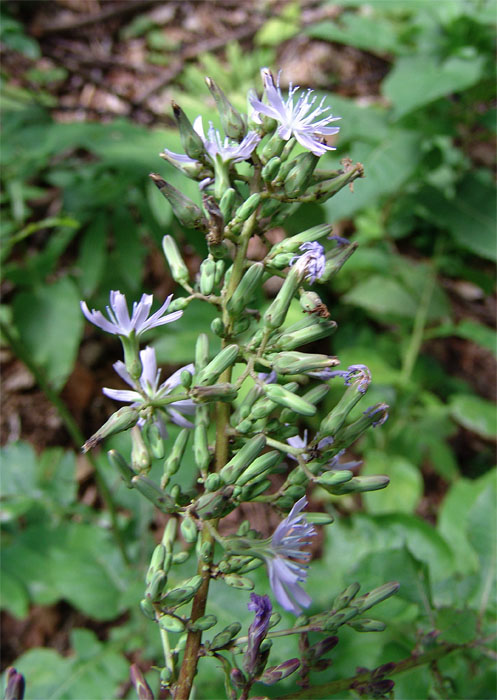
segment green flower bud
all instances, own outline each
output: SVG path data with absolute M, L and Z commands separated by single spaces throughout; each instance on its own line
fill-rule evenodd
M 197 526 L 195 522 L 192 518 L 187 516 L 188 517 L 184 517 L 181 523 L 180 528 L 183 537 L 187 543 L 196 543 L 198 535 L 198 530 Z
M 131 461 L 133 469 L 138 472 L 149 472 L 151 465 L 151 457 L 143 438 L 141 430 L 136 426 L 134 426 L 131 431 L 131 439 L 132 443 L 131 456 Z
M 236 319 L 233 324 L 233 328 L 232 333 L 233 336 L 241 335 L 243 333 L 249 328 L 250 324 L 250 318 L 246 316 Z
M 158 544 L 155 548 L 151 558 L 150 564 L 147 572 L 145 580 L 148 585 L 151 582 L 154 575 L 159 571 L 163 570 L 163 566 L 166 554 L 166 549 L 163 544 Z
M 201 585 L 203 580 L 199 574 L 186 580 L 179 586 L 167 592 L 160 603 L 167 607 L 176 606 L 189 601 L 194 597 Z
M 261 159 L 263 163 L 267 163 L 271 159 L 276 156 L 281 156 L 287 142 L 280 137 L 276 131 L 266 143 L 262 149 L 261 154 Z
M 276 353 L 266 356 L 272 365 L 274 370 L 280 374 L 296 374 L 304 372 L 320 370 L 330 368 L 339 364 L 338 359 L 327 355 L 319 354 L 304 353 L 295 351 L 290 351 L 286 352 Z
M 266 491 L 271 486 L 271 482 L 269 479 L 263 478 L 262 481 L 258 481 L 254 480 L 254 483 L 250 483 L 243 487 L 241 493 L 238 498 L 239 502 L 245 502 L 253 500 Z
M 351 444 L 370 427 L 381 425 L 385 422 L 388 416 L 388 405 L 381 403 L 368 409 L 364 413 L 359 419 L 340 429 L 335 436 L 334 448 L 341 449 L 347 448 Z
M 155 609 L 150 599 L 148 598 L 143 598 L 140 602 L 140 608 L 142 612 L 148 619 L 155 620 Z
M 360 589 L 360 584 L 356 582 L 351 584 L 335 598 L 332 607 L 332 611 L 338 611 L 348 606 L 350 602 L 354 599 Z
M 220 649 L 230 644 L 231 640 L 238 634 L 241 628 L 241 623 L 235 622 L 226 627 L 224 630 L 215 635 L 215 637 L 208 643 L 209 649 L 214 650 Z
M 235 215 L 233 220 L 233 224 L 247 221 L 252 214 L 256 211 L 260 203 L 261 199 L 260 193 L 254 193 L 249 196 L 247 200 L 236 210 Z
M 199 284 L 201 293 L 207 296 L 213 292 L 215 281 L 216 263 L 213 258 L 208 257 L 201 263 Z
M 204 368 L 207 364 L 209 360 L 209 349 L 208 338 L 205 333 L 200 333 L 197 338 L 195 349 L 195 368 L 197 373 Z
M 308 477 L 302 469 L 301 467 L 296 467 L 290 474 L 287 479 L 287 483 L 294 485 L 304 485 L 308 482 Z
M 263 219 L 271 217 L 283 206 L 283 203 L 279 200 L 271 198 L 265 198 L 262 202 L 259 212 L 260 218 Z
M 223 581 L 231 587 L 244 590 L 254 590 L 254 582 L 250 579 L 246 577 L 241 576 L 237 574 L 231 573 L 223 576 Z
M 319 476 L 315 478 L 315 482 L 320 485 L 324 487 L 335 486 L 343 484 L 349 481 L 353 478 L 353 472 L 346 470 L 342 470 L 340 471 L 326 472 Z
M 94 435 L 87 440 L 81 448 L 83 453 L 86 453 L 100 443 L 104 439 L 117 433 L 122 432 L 131 428 L 136 424 L 139 418 L 139 414 L 138 410 L 130 406 L 125 406 L 114 413 Z
M 164 614 L 159 616 L 158 621 L 159 627 L 169 632 L 176 633 L 184 631 L 185 627 L 185 623 L 179 618 L 172 615 Z
M 263 474 L 270 473 L 277 464 L 281 461 L 282 457 L 281 453 L 277 451 L 271 451 L 260 456 L 253 461 L 241 474 L 236 481 L 236 485 L 243 486 L 253 479 Z
M 215 284 L 216 286 L 220 284 L 226 267 L 226 262 L 222 259 L 216 259 L 215 280 Z M 211 247 L 211 251 L 215 258 L 216 258 L 215 252 L 212 252 L 212 245 Z
M 329 414 L 321 421 L 319 431 L 321 435 L 328 436 L 335 436 L 338 431 L 343 425 L 349 413 L 354 407 L 363 397 L 364 393 L 360 392 L 355 384 L 351 384 L 346 390 L 339 401 Z
M 176 565 L 179 565 L 183 563 L 189 558 L 190 554 L 190 552 L 185 550 L 177 553 L 173 555 L 172 559 L 172 563 Z
M 226 486 L 215 492 L 203 494 L 197 501 L 195 510 L 198 516 L 203 520 L 219 518 L 223 517 L 232 511 L 236 506 L 232 499 L 233 491 L 233 486 Z
M 191 200 L 157 174 L 152 173 L 150 176 L 154 183 L 158 188 L 161 193 L 169 202 L 178 221 L 187 228 L 193 228 L 205 231 L 207 230 L 207 225 L 202 210 Z
M 219 475 L 222 480 L 227 484 L 231 484 L 235 483 L 237 479 L 252 462 L 257 458 L 264 448 L 266 444 L 266 439 L 264 435 L 259 435 L 248 440 L 232 459 L 220 470 Z
M 327 260 L 323 274 L 319 279 L 319 283 L 323 283 L 326 282 L 341 269 L 344 264 L 356 250 L 359 244 L 355 242 L 342 246 L 338 247 L 326 254 L 326 260 Z
M 324 619 L 322 627 L 324 631 L 333 631 L 355 617 L 359 614 L 358 610 L 354 608 L 344 608 L 342 611 L 333 613 L 333 614 L 328 616 Z
M 148 449 L 152 454 L 155 459 L 163 459 L 165 454 L 165 448 L 164 441 L 160 433 L 159 426 L 155 423 L 146 423 L 143 427 L 142 432 L 142 436 Z
M 236 429 L 239 433 L 244 434 L 248 433 L 251 430 L 253 423 L 250 419 L 245 419 L 236 425 Z
M 226 333 L 226 329 L 223 322 L 221 318 L 217 317 L 216 316 L 211 323 L 211 331 L 216 335 L 220 337 L 224 337 Z
M 169 235 L 165 235 L 163 238 L 162 243 L 163 250 L 173 278 L 178 284 L 187 284 L 189 281 L 189 272 L 187 267 L 183 260 L 177 245 L 173 237 Z M 173 302 L 179 300 L 173 300 Z
M 319 158 L 310 152 L 306 152 L 296 157 L 294 165 L 284 179 L 284 185 L 285 193 L 290 197 L 296 197 L 303 193 L 306 189 L 311 180 L 315 168 L 318 162 Z
M 260 284 L 264 271 L 264 265 L 261 263 L 255 263 L 250 266 L 241 279 L 232 296 L 227 303 L 227 308 L 231 315 L 240 315 L 244 310 L 252 299 L 256 290 Z
M 224 382 L 207 386 L 194 386 L 190 393 L 191 397 L 197 402 L 201 402 L 206 403 L 220 401 L 231 402 L 235 400 L 239 390 L 231 383 Z
M 208 468 L 211 458 L 208 447 L 207 429 L 203 423 L 195 426 L 194 431 L 193 450 L 195 462 L 200 471 L 204 471 Z
M 345 483 L 333 487 L 330 491 L 336 495 L 342 495 L 350 493 L 358 493 L 383 489 L 388 485 L 390 481 L 389 477 L 382 475 L 376 475 L 374 476 L 363 476 L 355 477 Z
M 361 163 L 357 163 L 348 170 L 334 178 L 319 183 L 308 188 L 307 195 L 312 197 L 313 201 L 319 202 L 323 202 L 334 196 L 336 194 L 347 185 L 351 183 L 356 179 L 364 176 L 364 169 Z
M 261 174 L 262 177 L 265 182 L 270 182 L 276 178 L 277 174 L 282 162 L 279 157 L 275 156 L 276 157 L 271 158 L 262 169 Z
M 220 351 L 213 360 L 212 360 L 202 369 L 200 371 L 196 377 L 196 384 L 201 385 L 206 385 L 214 383 L 224 371 L 234 364 L 239 354 L 239 346 L 235 344 L 227 346 Z
M 334 517 L 327 513 L 318 512 L 318 513 L 306 513 L 306 519 L 309 523 L 321 525 L 326 525 L 330 524 L 334 522 Z
M 202 562 L 210 563 L 212 558 L 213 548 L 213 544 L 210 542 L 203 542 L 198 538 L 196 548 L 198 557 Z
M 123 457 L 117 450 L 111 450 L 107 452 L 109 461 L 113 466 L 117 468 L 120 473 L 123 480 L 129 488 L 132 488 L 132 484 L 131 480 L 135 473 L 132 469 L 127 463 Z
M 284 282 L 277 295 L 266 311 L 263 318 L 264 326 L 274 329 L 280 328 L 284 321 L 294 295 L 301 283 L 300 274 L 294 265 L 290 270 Z
M 267 397 L 280 405 L 284 406 L 301 415 L 310 416 L 315 415 L 317 410 L 315 406 L 292 392 L 277 384 L 270 384 L 265 387 Z
M 375 605 L 392 596 L 399 590 L 400 586 L 399 582 L 393 581 L 385 584 L 354 600 L 352 604 L 361 614 Z
M 165 571 L 160 570 L 154 572 L 151 577 L 149 582 L 146 588 L 145 595 L 153 602 L 157 602 L 160 598 L 167 581 L 167 575 Z
M 182 459 L 185 451 L 189 435 L 189 429 L 183 428 L 178 434 L 169 455 L 165 461 L 164 466 L 164 476 L 170 477 L 171 476 L 178 471 Z
M 205 631 L 217 624 L 217 616 L 210 614 L 201 617 L 190 623 L 188 625 L 189 630 L 193 632 L 200 631 Z
M 308 242 L 318 241 L 331 233 L 333 227 L 329 224 L 319 224 L 308 229 L 303 232 L 282 240 L 271 248 L 268 254 L 268 258 L 272 258 L 279 253 L 297 253 L 301 245 Z
M 376 620 L 362 618 L 364 619 L 355 619 L 350 621 L 349 624 L 355 631 L 360 632 L 380 632 L 386 630 L 386 623 Z
M 173 669 L 166 666 L 161 669 L 159 677 L 160 681 L 160 688 L 167 688 L 170 684 L 173 677 Z
M 293 258 L 295 257 L 293 253 L 278 253 L 272 258 L 266 258 L 266 265 L 278 270 L 282 270 L 288 267 Z
M 205 490 L 209 492 L 213 492 L 217 490 L 221 487 L 223 483 L 219 474 L 215 473 L 210 473 L 207 477 L 204 484 Z
M 206 82 L 209 89 L 215 100 L 220 116 L 222 126 L 226 135 L 229 138 L 239 141 L 244 137 L 247 131 L 247 126 L 245 121 L 241 114 L 234 108 L 223 92 L 211 78 L 206 77 Z
M 138 491 L 155 505 L 161 512 L 168 513 L 175 513 L 178 509 L 174 500 L 171 496 L 158 487 L 159 486 L 143 475 L 135 475 L 132 479 L 132 484 Z
M 321 384 L 313 387 L 305 393 L 303 394 L 302 398 L 310 403 L 314 404 L 318 404 L 326 395 L 329 391 L 330 387 L 326 384 Z
M 172 300 L 168 308 L 168 314 L 174 311 L 183 310 L 187 307 L 190 301 L 187 297 L 178 297 Z
M 173 100 L 172 105 L 174 117 L 178 125 L 183 149 L 188 156 L 193 159 L 201 159 L 205 154 L 204 144 L 201 138 L 194 129 L 188 118 L 182 109 Z
M 290 332 L 286 331 L 273 343 L 275 349 L 287 351 L 292 350 L 303 345 L 315 342 L 323 338 L 328 337 L 336 330 L 337 326 L 336 322 L 322 319 L 312 318 L 313 323 L 304 328 Z
M 219 205 L 220 210 L 223 216 L 225 222 L 229 222 L 232 216 L 233 211 L 237 198 L 237 194 L 235 190 L 231 188 L 226 189 L 221 198 Z

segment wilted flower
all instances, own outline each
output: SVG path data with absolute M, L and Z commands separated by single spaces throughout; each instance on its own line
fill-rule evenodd
M 359 364 L 349 366 L 346 370 L 334 370 L 328 374 L 328 378 L 339 376 L 344 378 L 344 385 L 349 386 L 353 383 L 357 383 L 357 388 L 360 393 L 365 394 L 371 381 L 371 374 L 369 368 L 365 365 Z
M 135 407 L 154 401 L 158 401 L 172 392 L 180 383 L 181 374 L 185 369 L 192 374 L 194 373 L 194 364 L 189 364 L 175 371 L 164 383 L 159 384 L 161 371 L 157 369 L 155 350 L 148 346 L 139 353 L 142 366 L 142 372 L 139 380 L 140 392 L 137 388 L 132 390 L 104 388 L 102 393 L 117 401 L 130 402 Z M 169 415 L 172 422 L 182 427 L 192 428 L 193 424 L 180 414 L 185 413 L 191 416 L 195 411 L 196 405 L 191 399 L 185 399 L 168 404 L 161 408 Z M 132 379 L 122 361 L 117 361 L 113 366 L 118 375 L 130 386 L 136 387 L 136 383 Z M 166 433 L 162 419 L 158 418 L 157 422 L 162 433 Z M 139 424 L 143 424 L 144 420 L 140 419 Z
M 317 242 L 308 242 L 301 245 L 299 248 L 303 253 L 292 258 L 290 262 L 290 266 L 295 265 L 295 268 L 312 284 L 323 275 L 326 264 L 326 260 L 323 246 Z
M 369 418 L 372 418 L 377 415 L 379 417 L 371 423 L 373 428 L 384 424 L 387 420 L 389 415 L 388 410 L 388 405 L 381 403 L 370 407 L 362 413 Z
M 249 95 L 249 100 L 254 112 L 252 119 L 256 121 L 261 119 L 257 116 L 261 114 L 280 122 L 277 131 L 282 139 L 287 140 L 294 136 L 302 146 L 317 156 L 321 156 L 328 150 L 335 150 L 335 148 L 323 143 L 323 136 L 336 134 L 340 127 L 331 127 L 327 125 L 339 119 L 330 115 L 322 117 L 331 108 L 322 106 L 325 98 L 313 109 L 317 96 L 311 97 L 313 91 L 309 89 L 301 93 L 295 103 L 294 97 L 299 88 L 290 83 L 288 97 L 285 102 L 279 84 L 279 73 L 275 87 L 273 77 L 268 68 L 263 68 L 261 72 L 267 104 L 258 99 L 256 95 Z
M 299 513 L 308 505 L 305 495 L 294 505 L 289 514 L 277 527 L 270 540 L 270 545 L 264 556 L 267 564 L 271 588 L 277 600 L 283 608 L 297 615 L 301 612 L 301 606 L 306 607 L 310 605 L 311 597 L 297 585 L 306 580 L 307 572 L 307 566 L 294 560 L 309 561 L 311 554 L 301 549 L 310 543 L 310 538 L 316 534 L 315 528 L 306 521 L 304 516 Z
M 105 307 L 110 320 L 106 319 L 102 313 L 94 309 L 90 311 L 85 301 L 80 302 L 82 312 L 89 321 L 103 330 L 112 334 L 129 337 L 134 333 L 137 337 L 144 332 L 158 326 L 172 322 L 182 317 L 183 311 L 176 311 L 165 316 L 164 315 L 172 299 L 172 295 L 168 296 L 163 305 L 153 314 L 149 318 L 149 314 L 153 300 L 153 295 L 143 294 L 139 302 L 133 302 L 132 316 L 130 317 L 125 295 L 118 291 L 110 291 L 110 306 Z
M 267 595 L 260 596 L 251 592 L 251 600 L 248 606 L 249 611 L 255 612 L 255 617 L 248 630 L 248 646 L 244 658 L 243 665 L 246 671 L 250 673 L 256 668 L 260 645 L 265 638 L 268 630 L 272 609 L 271 601 Z
M 345 448 L 336 454 L 328 463 L 324 468 L 331 470 L 352 470 L 361 465 L 361 462 L 354 461 L 350 462 L 340 463 L 340 458 L 345 454 Z M 308 432 L 306 428 L 303 437 L 298 435 L 287 439 L 287 443 L 292 447 L 300 449 L 305 449 L 308 444 Z M 318 442 L 317 446 L 317 450 L 323 450 L 334 442 L 332 437 L 325 437 Z M 310 459 L 311 455 L 303 451 L 302 456 L 307 462 Z M 296 460 L 293 454 L 288 453 L 288 457 L 294 460 Z
M 260 140 L 260 136 L 254 131 L 249 131 L 240 143 L 226 137 L 223 140 L 219 131 L 214 128 L 212 122 L 209 122 L 209 127 L 206 138 L 201 116 L 198 116 L 193 123 L 193 127 L 195 131 L 201 138 L 208 157 L 214 164 L 218 155 L 223 163 L 237 163 L 248 159 Z M 177 154 L 164 148 L 164 152 L 169 159 L 174 160 L 183 165 L 192 165 L 197 163 L 197 161 L 184 154 Z

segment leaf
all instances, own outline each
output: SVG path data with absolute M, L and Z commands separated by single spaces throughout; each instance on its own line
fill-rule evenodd
M 468 523 L 467 536 L 472 546 L 477 553 L 480 561 L 481 571 L 480 610 L 484 610 L 488 604 L 489 600 L 495 601 L 497 565 L 497 518 L 495 482 L 489 484 L 483 492 L 477 498 L 468 515 Z
M 469 319 L 463 319 L 460 323 L 456 324 L 450 323 L 441 325 L 433 329 L 430 329 L 426 334 L 427 338 L 442 337 L 449 337 L 454 336 L 468 340 L 490 351 L 497 359 L 497 333 L 491 328 Z
M 497 432 L 497 417 L 495 407 L 493 403 L 477 396 L 468 394 L 458 394 L 451 397 L 449 404 L 450 415 L 454 420 L 465 428 L 475 433 L 484 438 L 491 440 L 495 439 Z
M 107 256 L 107 236 L 108 220 L 105 212 L 98 212 L 86 230 L 79 250 L 78 267 L 81 275 L 80 286 L 83 297 L 87 297 L 92 295 L 100 282 L 104 269 Z
M 390 477 L 390 484 L 384 489 L 378 492 L 368 492 L 363 494 L 362 498 L 367 507 L 368 512 L 376 514 L 401 512 L 406 513 L 412 513 L 418 505 L 423 493 L 423 480 L 419 471 L 415 466 L 401 455 L 390 455 L 375 451 L 368 453 L 365 468 L 362 469 L 361 474 L 370 475 L 381 473 Z
M 397 120 L 410 112 L 443 96 L 459 92 L 475 84 L 482 75 L 484 67 L 484 57 L 475 55 L 468 58 L 454 56 L 449 58 L 441 64 L 432 56 L 419 54 L 399 58 L 390 73 L 382 84 L 382 91 L 385 97 L 393 103 L 393 117 Z
M 313 38 L 339 43 L 379 53 L 399 53 L 402 49 L 402 45 L 398 40 L 394 24 L 386 19 L 375 16 L 373 20 L 368 16 L 348 12 L 341 15 L 338 21 L 324 20 L 305 29 L 304 33 Z
M 5 570 L 3 566 L 0 569 L 0 589 L 2 593 L 0 604 L 1 609 L 5 609 L 18 619 L 22 619 L 27 616 L 29 608 L 29 597 L 27 592 L 21 581 L 12 574 Z
M 375 275 L 353 287 L 343 298 L 345 302 L 362 308 L 374 315 L 385 316 L 393 316 L 403 318 L 414 318 L 417 307 L 416 302 L 412 295 L 397 281 L 390 277 Z
M 57 391 L 62 388 L 72 370 L 81 338 L 83 327 L 83 318 L 79 306 L 79 295 L 73 282 L 66 277 L 50 285 L 38 287 L 31 293 L 22 292 L 15 297 L 13 304 L 15 322 L 22 341 L 35 364 L 45 371 L 48 381 Z
M 471 610 L 455 610 L 451 607 L 441 607 L 436 610 L 435 623 L 435 627 L 440 633 L 440 638 L 444 641 L 451 643 L 460 644 L 468 643 L 474 640 L 476 636 L 476 613 Z

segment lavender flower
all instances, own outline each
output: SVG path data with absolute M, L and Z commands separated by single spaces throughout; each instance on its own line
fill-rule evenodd
M 302 276 L 312 284 L 324 274 L 326 264 L 326 260 L 323 246 L 317 242 L 307 242 L 302 244 L 299 248 L 304 254 L 295 256 L 290 260 L 290 266 L 294 266 L 302 275 Z
M 125 295 L 118 291 L 110 291 L 110 306 L 105 307 L 110 320 L 106 319 L 102 313 L 94 309 L 90 311 L 85 301 L 80 302 L 82 312 L 89 321 L 103 330 L 112 334 L 129 337 L 133 334 L 137 337 L 144 332 L 158 326 L 172 322 L 182 317 L 183 311 L 176 311 L 165 316 L 164 315 L 172 299 L 172 295 L 168 296 L 163 305 L 153 314 L 149 318 L 149 314 L 153 300 L 153 295 L 143 294 L 139 302 L 134 301 L 131 318 L 129 312 Z
M 177 370 L 167 380 L 160 384 L 160 368 L 158 371 L 155 350 L 148 346 L 139 353 L 142 366 L 142 373 L 139 380 L 138 388 L 126 369 L 125 364 L 121 361 L 117 361 L 113 366 L 118 375 L 129 385 L 136 388 L 132 390 L 125 390 L 104 388 L 103 393 L 114 400 L 132 403 L 133 408 L 152 402 L 157 402 L 172 392 L 180 383 L 180 377 L 183 370 L 194 373 L 194 364 L 189 364 Z M 182 413 L 190 415 L 195 412 L 196 404 L 190 399 L 176 401 L 166 405 L 162 408 L 168 415 L 172 422 L 181 427 L 188 428 L 193 428 L 193 424 L 184 417 Z M 164 422 L 159 414 L 156 418 L 156 422 L 164 438 L 167 434 Z M 145 421 L 142 417 L 137 423 L 142 426 Z
M 247 650 L 244 656 L 243 666 L 248 673 L 253 673 L 256 667 L 261 643 L 265 639 L 269 626 L 272 609 L 270 598 L 266 595 L 260 596 L 251 592 L 251 600 L 248 606 L 249 611 L 255 612 L 255 617 L 248 630 L 248 645 Z
M 381 403 L 370 407 L 363 412 L 364 415 L 370 418 L 375 417 L 373 416 L 378 415 L 378 419 L 372 422 L 371 424 L 373 428 L 377 427 L 384 424 L 387 420 L 389 415 L 388 410 L 388 405 Z
M 218 157 L 224 163 L 237 163 L 248 159 L 260 140 L 260 136 L 254 131 L 249 131 L 240 143 L 225 137 L 223 140 L 219 131 L 214 128 L 212 122 L 209 122 L 209 127 L 206 138 L 201 116 L 197 116 L 193 124 L 194 131 L 201 137 L 208 158 L 214 163 Z M 164 152 L 167 158 L 177 162 L 182 165 L 195 165 L 197 161 L 184 154 L 177 154 L 164 148 Z
M 345 448 L 334 455 L 325 467 L 328 470 L 352 470 L 360 466 L 361 462 L 353 461 L 344 463 L 340 463 L 340 458 L 345 454 Z M 308 432 L 306 428 L 303 437 L 297 436 L 291 437 L 287 439 L 287 443 L 292 447 L 301 449 L 305 449 L 308 444 Z M 325 437 L 318 442 L 317 447 L 318 450 L 323 450 L 334 443 L 333 437 Z M 310 454 L 303 452 L 302 456 L 307 462 L 310 458 Z M 297 459 L 289 452 L 288 457 L 293 460 Z
M 330 127 L 328 124 L 339 119 L 330 115 L 322 117 L 331 108 L 322 106 L 325 98 L 313 109 L 317 96 L 311 97 L 313 91 L 309 89 L 301 94 L 295 103 L 294 97 L 299 87 L 290 85 L 288 97 L 286 102 L 282 95 L 279 82 L 280 73 L 278 73 L 277 82 L 275 87 L 273 77 L 268 68 L 263 68 L 261 72 L 267 104 L 258 99 L 256 95 L 249 95 L 249 101 L 253 109 L 252 120 L 260 122 L 260 115 L 264 115 L 276 120 L 279 124 L 277 131 L 279 136 L 284 140 L 288 140 L 293 136 L 305 148 L 317 156 L 321 156 L 328 150 L 335 150 L 335 148 L 324 143 L 322 137 L 335 134 L 339 131 L 339 127 Z
M 306 607 L 310 605 L 311 599 L 307 593 L 300 588 L 298 584 L 305 581 L 307 574 L 307 565 L 293 560 L 296 559 L 308 562 L 311 556 L 309 552 L 302 551 L 302 547 L 310 543 L 309 538 L 316 534 L 315 528 L 307 522 L 300 512 L 308 505 L 305 495 L 294 505 L 289 514 L 278 526 L 272 536 L 270 542 L 269 553 L 266 549 L 265 559 L 268 569 L 270 584 L 276 599 L 284 609 L 299 615 L 301 611 L 301 606 Z
M 329 373 L 328 378 L 332 378 L 338 376 L 343 377 L 345 386 L 349 386 L 353 383 L 357 383 L 357 388 L 360 393 L 365 394 L 371 381 L 371 373 L 368 367 L 362 364 L 348 366 L 347 370 L 335 370 Z

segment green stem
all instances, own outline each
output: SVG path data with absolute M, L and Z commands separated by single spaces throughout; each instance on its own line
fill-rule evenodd
M 25 365 L 34 377 L 38 385 L 46 397 L 56 409 L 66 428 L 75 446 L 79 450 L 85 441 L 85 438 L 74 418 L 59 395 L 50 385 L 44 374 L 43 370 L 34 363 L 20 340 L 13 335 L 8 325 L 0 320 L 0 330 L 13 352 Z M 121 533 L 118 525 L 116 508 L 112 498 L 111 492 L 97 462 L 91 454 L 86 455 L 93 468 L 98 489 L 101 495 L 111 520 L 111 527 L 116 541 L 124 561 L 129 565 L 129 559 L 127 555 Z
M 404 359 L 401 376 L 401 381 L 405 386 L 409 382 L 423 342 L 424 329 L 426 324 L 431 299 L 435 283 L 435 275 L 432 271 L 425 283 L 416 313 L 412 332 Z
M 174 667 L 174 663 L 172 655 L 167 631 L 159 626 L 160 636 L 164 654 L 164 658 L 166 667 L 172 671 Z
M 355 676 L 330 682 L 322 685 L 317 685 L 298 692 L 287 694 L 283 696 L 278 696 L 278 700 L 311 700 L 314 698 L 322 698 L 337 694 L 348 690 L 356 684 L 371 682 L 373 671 L 368 671 Z M 388 673 L 388 677 L 401 673 L 416 667 L 431 663 L 455 651 L 465 649 L 468 645 L 449 644 L 444 643 L 437 648 L 420 655 L 413 655 L 396 663 L 392 671 Z

